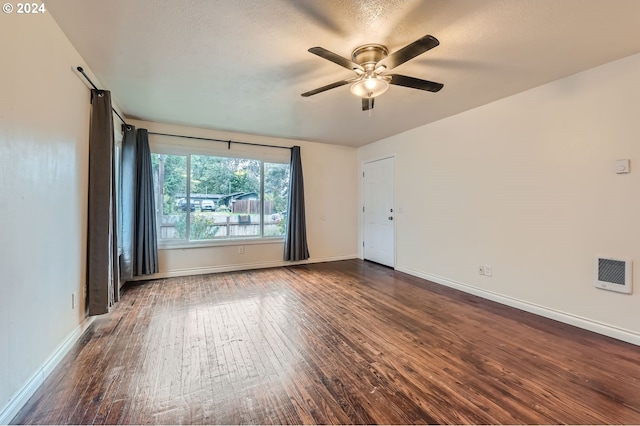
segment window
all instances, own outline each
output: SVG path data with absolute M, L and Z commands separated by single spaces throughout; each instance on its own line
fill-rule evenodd
M 152 153 L 152 159 L 157 210 L 158 240 L 163 243 L 180 242 L 199 242 L 284 236 L 285 230 L 289 183 L 289 163 L 269 162 L 260 159 L 228 157 L 200 154 L 188 154 Z

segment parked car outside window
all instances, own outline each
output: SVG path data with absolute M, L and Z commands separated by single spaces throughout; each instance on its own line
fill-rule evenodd
M 181 199 L 179 202 L 179 206 L 182 211 L 186 211 L 186 199 Z M 193 212 L 195 211 L 195 204 L 193 200 L 190 200 L 190 211 Z
M 215 205 L 214 201 L 210 200 L 202 200 L 201 205 L 200 203 L 201 211 L 214 211 L 215 207 Z

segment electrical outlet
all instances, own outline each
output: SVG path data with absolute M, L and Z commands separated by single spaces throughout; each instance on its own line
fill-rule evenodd
M 492 266 L 490 265 L 484 265 L 484 275 L 490 277 L 492 276 Z
M 244 246 L 239 246 L 238 249 L 238 254 L 243 254 L 245 253 Z
M 484 266 L 480 265 L 478 267 L 478 274 L 481 275 L 485 275 L 485 271 Z

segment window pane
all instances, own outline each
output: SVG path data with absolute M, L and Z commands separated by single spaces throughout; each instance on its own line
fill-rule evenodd
M 192 211 L 191 216 L 190 240 L 203 240 L 225 238 L 252 237 L 260 236 L 260 160 L 254 160 L 218 157 L 199 155 L 191 155 L 191 197 L 195 207 Z
M 186 190 L 187 160 L 186 156 L 159 154 L 151 154 L 152 161 L 157 218 L 158 240 L 167 240 L 186 239 L 186 216 L 187 209 Z
M 288 202 L 289 180 L 289 164 L 264 163 L 264 196 L 265 200 L 264 205 L 264 236 L 281 236 L 285 234 L 286 228 L 286 213 Z

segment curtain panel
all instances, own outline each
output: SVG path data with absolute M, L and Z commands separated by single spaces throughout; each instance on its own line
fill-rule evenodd
M 148 133 L 146 129 L 138 129 L 136 141 L 136 208 L 135 253 L 134 270 L 136 276 L 153 274 L 159 272 L 158 263 L 157 233 L 156 222 L 156 210 L 152 164 L 148 138 Z
M 108 312 L 110 307 L 119 300 L 119 266 L 118 257 L 116 195 L 114 151 L 114 131 L 110 91 L 92 89 L 91 94 L 91 105 L 89 147 L 89 174 L 87 256 L 87 294 L 89 315 L 100 315 Z
M 306 227 L 303 174 L 300 150 L 300 146 L 294 146 L 291 151 L 289 198 L 287 214 L 287 229 L 285 237 L 284 254 L 284 260 L 289 261 L 295 261 L 308 259 L 310 257 L 308 249 Z
M 148 134 L 146 129 L 136 129 L 132 126 L 124 126 L 124 131 L 122 147 L 122 226 L 121 280 L 129 281 L 138 276 L 153 274 L 158 272 L 158 257 L 156 227 L 156 209 L 154 195 L 154 187 L 151 157 L 148 140 Z
M 132 280 L 134 276 L 134 269 L 135 226 L 136 222 L 135 217 L 136 196 L 135 183 L 137 179 L 136 150 L 136 130 L 134 126 L 127 125 L 123 125 L 123 135 L 121 155 L 121 185 L 120 196 L 121 218 L 120 243 L 122 250 L 120 257 L 120 264 L 121 280 L 124 282 Z

